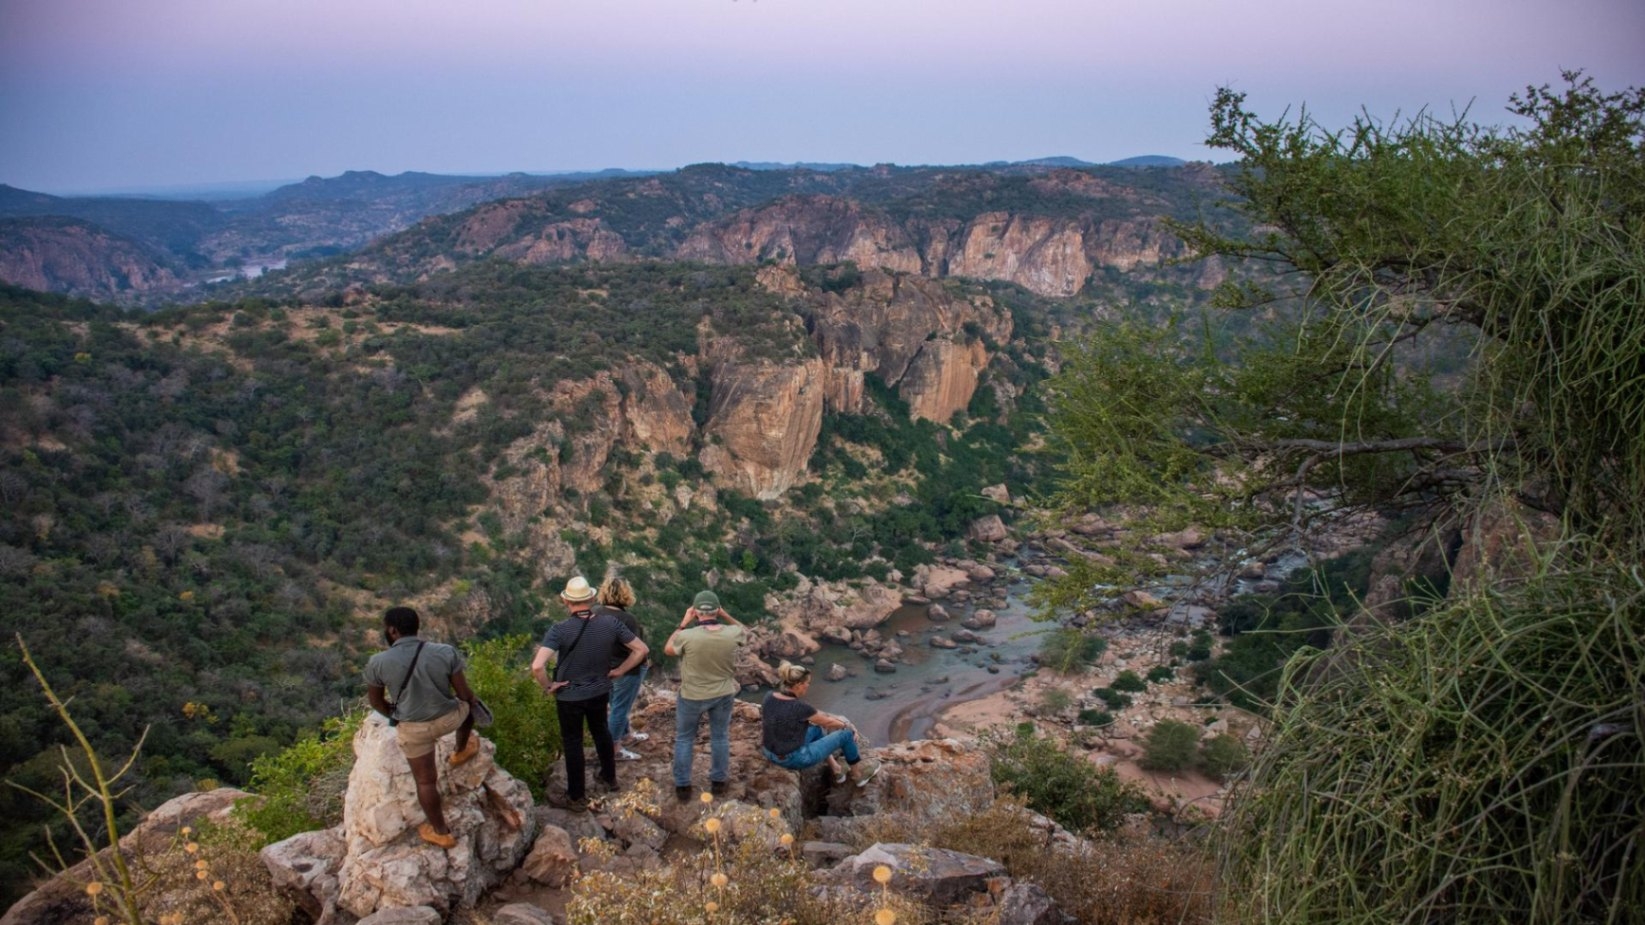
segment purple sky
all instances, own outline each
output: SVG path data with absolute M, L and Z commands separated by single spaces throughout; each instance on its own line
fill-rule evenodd
M 1508 95 L 1529 83 L 1557 83 L 1560 68 L 1584 68 L 1608 91 L 1645 84 L 1645 0 L 945 0 L 0 0 L 0 183 L 56 194 L 336 175 L 348 169 L 458 173 L 673 167 L 700 161 L 967 163 L 1064 155 L 1100 162 L 1148 153 L 1222 158 L 1202 147 L 1208 102 L 1220 84 L 1244 91 L 1264 116 L 1304 103 L 1327 123 L 1339 124 L 1364 107 L 1379 118 L 1428 106 L 1444 113 L 1473 101 L 1475 118 L 1498 122 Z

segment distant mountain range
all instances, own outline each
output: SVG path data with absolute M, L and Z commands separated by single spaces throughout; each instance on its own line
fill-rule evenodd
M 1181 167 L 1186 161 L 1149 155 L 1104 166 L 1066 156 L 964 167 L 866 167 L 852 164 L 747 162 L 737 165 L 700 165 L 678 171 L 605 170 L 557 174 L 512 173 L 498 176 L 460 176 L 410 172 L 390 176 L 373 171 L 351 171 L 329 178 L 314 176 L 251 196 L 231 197 L 223 184 L 215 198 L 189 201 L 167 195 L 56 196 L 0 185 L 0 281 L 92 299 L 130 303 L 186 298 L 203 284 L 300 261 L 346 253 L 436 216 L 462 212 L 485 203 L 584 187 L 598 199 L 608 183 L 634 183 L 661 176 L 715 177 L 715 170 L 743 171 L 745 177 L 713 181 L 701 204 L 681 203 L 680 219 L 703 220 L 783 194 L 817 193 L 882 199 L 910 195 L 923 184 L 972 172 L 1029 176 L 1057 170 L 1100 171 L 1129 167 Z M 958 188 L 943 180 L 929 195 L 950 199 Z M 625 250 L 658 251 L 636 237 Z M 754 182 L 755 174 L 773 178 L 775 182 Z M 632 228 L 620 235 L 648 234 Z

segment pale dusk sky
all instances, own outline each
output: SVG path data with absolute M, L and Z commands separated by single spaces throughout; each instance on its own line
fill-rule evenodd
M 1375 117 L 1469 106 L 1478 121 L 1502 122 L 1508 96 L 1529 84 L 1558 83 L 1561 69 L 1584 68 L 1607 91 L 1645 84 L 1645 0 L 1242 0 L 946 0 L 470 0 L 0 0 L 0 183 L 59 195 L 336 175 L 350 169 L 470 174 L 668 168 L 706 161 L 956 164 L 1065 155 L 1098 162 L 1145 154 L 1226 160 L 1203 146 L 1208 103 L 1219 85 L 1241 90 L 1265 117 L 1303 104 L 1327 124 L 1341 124 L 1364 108 Z

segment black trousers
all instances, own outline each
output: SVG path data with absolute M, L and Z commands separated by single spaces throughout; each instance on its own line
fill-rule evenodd
M 568 799 L 576 801 L 586 798 L 586 774 L 583 744 L 583 731 L 585 724 L 592 735 L 599 764 L 600 779 L 612 787 L 616 786 L 615 754 L 614 745 L 608 726 L 609 693 L 596 698 L 571 701 L 556 698 L 555 703 L 564 753 L 567 779 L 566 790 Z

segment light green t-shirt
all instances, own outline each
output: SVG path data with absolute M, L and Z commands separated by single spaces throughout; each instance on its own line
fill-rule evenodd
M 679 697 L 691 700 L 712 700 L 740 690 L 734 672 L 737 648 L 745 637 L 744 627 L 721 623 L 716 630 L 697 625 L 680 632 L 675 641 L 675 647 L 680 653 L 681 687 Z

